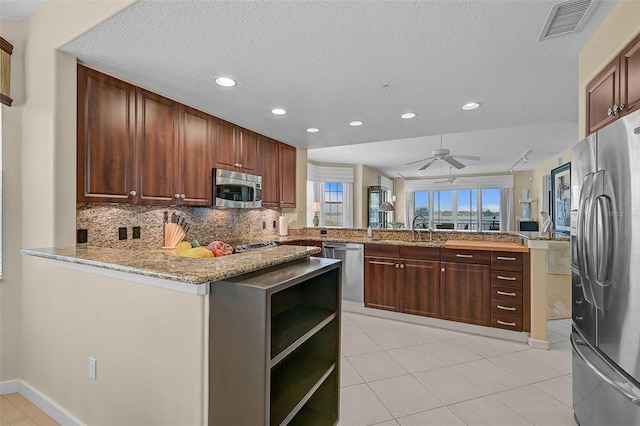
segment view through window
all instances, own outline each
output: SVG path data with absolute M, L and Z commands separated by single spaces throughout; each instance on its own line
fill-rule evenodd
M 323 207 L 324 223 L 325 226 L 343 226 L 343 184 L 338 182 L 326 182 L 324 185 L 324 209 Z
M 495 188 L 481 189 L 438 190 L 430 191 L 414 191 L 414 215 L 423 215 L 427 220 L 425 227 L 437 229 L 448 229 L 478 231 L 500 231 L 500 188 Z M 477 217 L 480 210 L 481 216 Z M 421 226 L 416 225 L 419 229 Z

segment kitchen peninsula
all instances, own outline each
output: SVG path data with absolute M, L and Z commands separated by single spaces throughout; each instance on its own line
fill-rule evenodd
M 87 391 L 108 394 L 121 409 L 107 415 L 113 423 L 177 424 L 279 424 L 284 420 L 303 422 L 321 415 L 329 425 L 338 420 L 340 339 L 340 261 L 308 257 L 320 251 L 314 247 L 281 246 L 209 259 L 184 258 L 163 250 L 135 250 L 76 246 L 22 250 L 22 254 L 47 259 L 67 277 L 68 286 L 55 286 L 56 304 L 65 304 L 71 319 L 55 338 L 85 336 L 88 342 L 80 352 L 99 366 L 90 373 Z M 145 397 L 149 405 L 131 403 L 119 390 L 122 386 Z M 42 282 L 43 292 L 51 290 L 48 282 Z M 286 386 L 287 380 L 293 380 L 297 386 Z M 159 415 L 148 406 L 158 407 Z

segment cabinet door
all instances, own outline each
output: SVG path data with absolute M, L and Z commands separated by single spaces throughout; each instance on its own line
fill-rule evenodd
M 141 89 L 136 89 L 137 106 L 136 139 L 136 160 L 138 168 L 138 192 L 139 202 L 145 204 L 174 204 L 178 202 L 174 197 L 178 190 L 179 171 L 177 165 L 178 153 L 177 144 L 178 104 L 171 100 Z
M 259 163 L 258 174 L 262 176 L 262 207 L 279 207 L 279 142 L 261 136 L 258 141 Z
M 258 139 L 256 134 L 245 129 L 240 128 L 236 129 L 239 134 L 236 142 L 237 156 L 240 171 L 252 174 L 256 174 L 257 170 L 258 143 Z
M 625 115 L 640 109 L 640 34 L 620 53 L 620 101 L 625 107 L 620 115 Z
M 129 193 L 136 190 L 134 157 L 135 123 L 135 86 L 78 65 L 77 84 L 77 201 L 114 202 L 133 202 L 137 199 Z
M 180 182 L 179 188 L 180 204 L 196 206 L 207 206 L 212 205 L 212 138 L 211 119 L 209 115 L 191 108 L 183 106 L 180 109 L 179 166 L 178 166 Z
M 400 279 L 401 293 L 401 312 L 412 314 L 435 317 L 440 317 L 440 262 L 428 261 L 416 261 L 401 259 Z
M 618 61 L 617 59 L 612 62 L 595 78 L 587 85 L 586 94 L 586 121 L 587 125 L 586 134 L 591 134 L 615 120 L 618 116 L 609 113 L 609 111 L 614 105 L 618 103 L 619 96 L 618 69 Z
M 399 300 L 398 277 L 399 264 L 398 259 L 365 257 L 365 287 L 364 298 L 366 307 L 395 311 L 399 311 Z
M 236 170 L 236 165 L 238 162 L 236 156 L 236 127 L 229 123 L 222 121 L 218 121 L 216 127 L 216 136 L 214 142 L 215 147 L 214 152 L 214 160 L 216 168 L 221 168 L 229 170 Z
M 486 326 L 490 326 L 490 267 L 486 265 L 442 262 L 441 283 L 441 299 L 442 319 L 457 321 Z
M 282 143 L 279 143 L 279 178 L 280 186 L 279 190 L 280 196 L 280 207 L 296 207 L 296 148 Z

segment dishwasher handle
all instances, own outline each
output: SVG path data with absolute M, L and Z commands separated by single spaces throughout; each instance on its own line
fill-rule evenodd
M 323 242 L 323 248 L 330 249 L 338 251 L 361 251 L 363 247 L 349 247 L 341 246 L 325 245 Z

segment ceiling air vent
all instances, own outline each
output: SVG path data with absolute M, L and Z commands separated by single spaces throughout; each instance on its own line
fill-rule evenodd
M 541 41 L 548 38 L 564 34 L 570 33 L 578 29 L 581 23 L 586 22 L 586 17 L 594 0 L 571 0 L 556 4 L 552 8 L 541 33 L 539 40 Z

